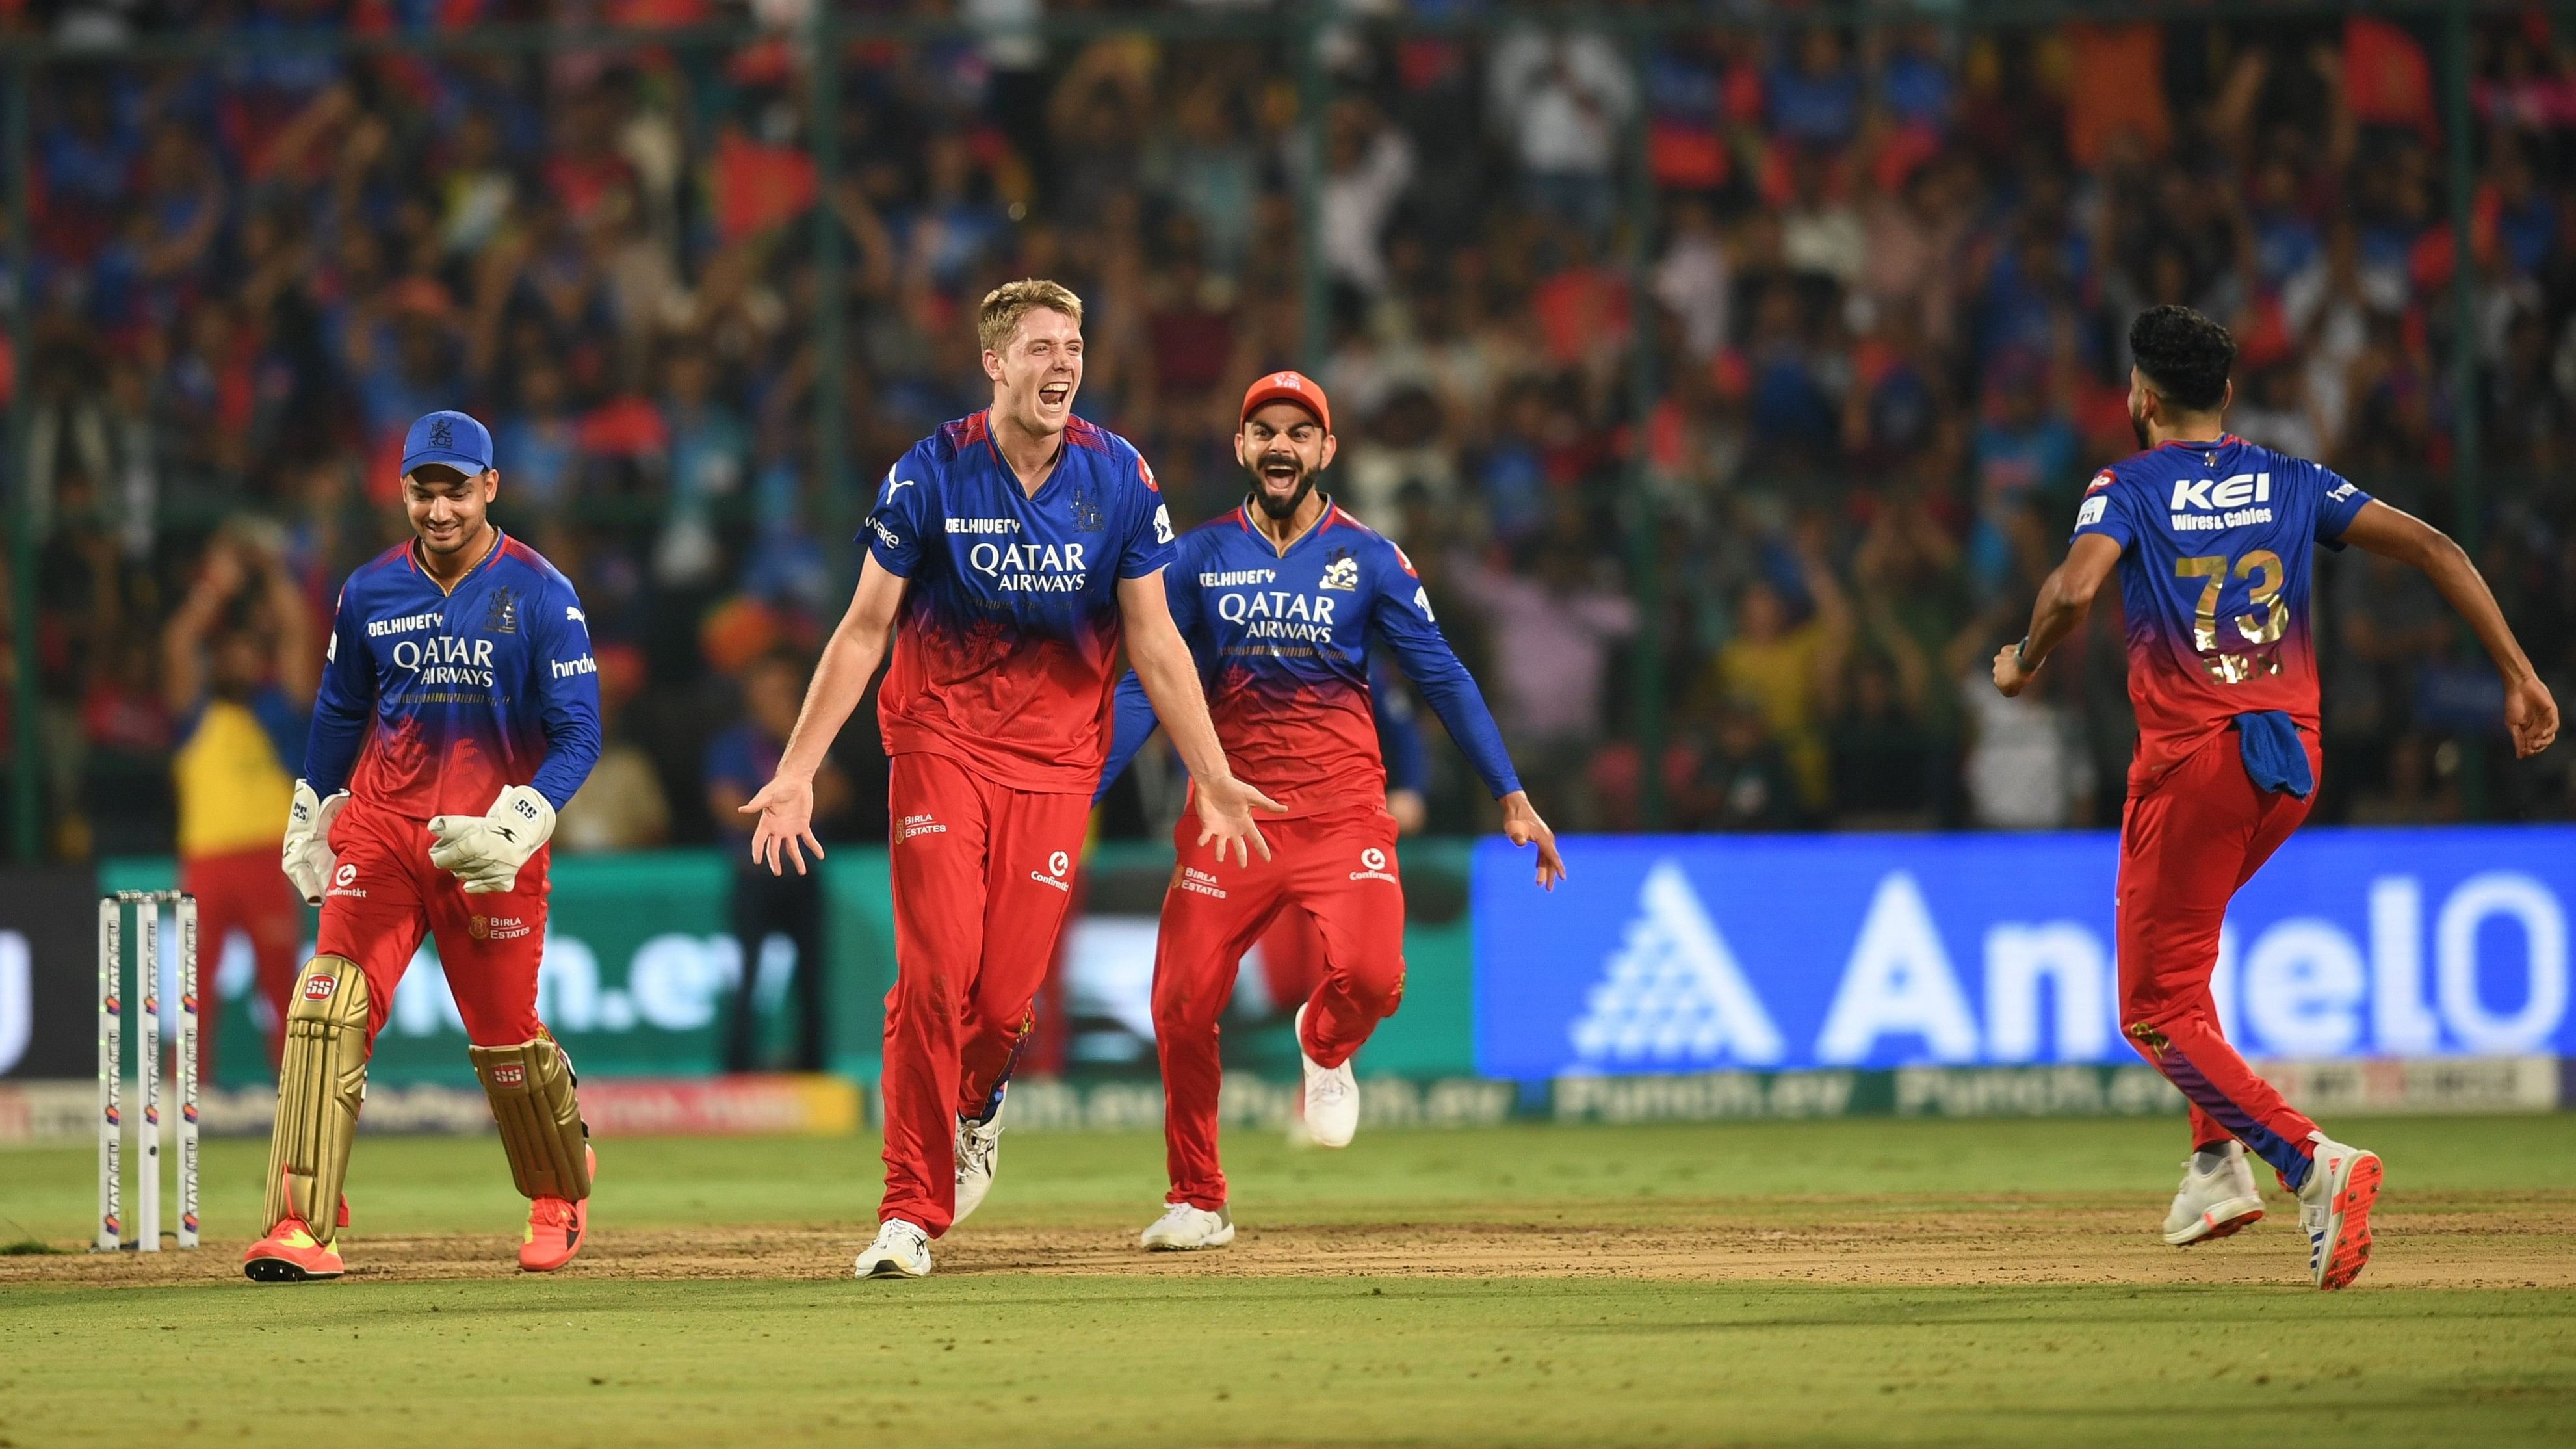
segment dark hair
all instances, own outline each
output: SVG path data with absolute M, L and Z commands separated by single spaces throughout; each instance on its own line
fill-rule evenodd
M 2226 329 L 2190 307 L 2168 304 L 2151 308 L 2137 317 L 2129 332 L 2129 346 L 2137 368 L 2159 393 L 2184 410 L 2203 412 L 2218 408 L 2224 400 L 2229 373 L 2236 354 L 2236 344 Z

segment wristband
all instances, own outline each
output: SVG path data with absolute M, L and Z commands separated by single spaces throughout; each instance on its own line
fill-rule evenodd
M 2030 641 L 2029 636 L 2025 636 L 2015 647 L 2015 662 L 2025 675 L 2035 674 L 2037 666 L 2029 661 L 2026 654 L 2027 647 Z

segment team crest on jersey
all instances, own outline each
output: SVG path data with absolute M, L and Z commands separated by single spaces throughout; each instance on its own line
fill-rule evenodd
M 502 634 L 516 634 L 518 614 L 514 591 L 504 585 L 492 591 L 482 627 L 484 632 Z
M 1104 525 L 1103 515 L 1096 495 L 1087 483 L 1077 485 L 1071 497 L 1070 506 L 1075 530 L 1082 532 L 1100 532 Z
M 1347 548 L 1337 548 L 1330 556 L 1319 585 L 1324 590 L 1356 591 L 1359 580 L 1358 561 Z

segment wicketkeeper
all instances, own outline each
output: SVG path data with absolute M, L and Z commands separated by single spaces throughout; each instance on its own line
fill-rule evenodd
M 563 575 L 526 545 L 502 535 L 486 518 L 500 481 L 487 429 L 459 412 L 425 415 L 408 432 L 402 462 L 404 507 L 415 538 L 358 569 L 343 586 L 283 849 L 286 874 L 321 913 L 316 955 L 300 972 L 287 1018 L 267 1186 L 267 1233 L 244 1254 L 245 1273 L 256 1282 L 299 1282 L 341 1275 L 335 1232 L 349 1221 L 342 1191 L 372 1043 L 424 931 L 432 934 L 519 1189 L 532 1203 L 518 1261 L 530 1272 L 558 1268 L 580 1249 L 595 1168 L 568 1058 L 536 1015 L 536 987 L 547 899 L 546 848 L 558 810 L 584 781 L 600 750 L 596 669 L 579 600 Z

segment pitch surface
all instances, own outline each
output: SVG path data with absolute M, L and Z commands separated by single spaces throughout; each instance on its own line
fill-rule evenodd
M 2153 1236 L 2180 1157 L 2178 1122 L 1861 1122 L 1369 1133 L 1348 1153 L 1297 1152 L 1244 1132 L 1229 1146 L 1240 1240 L 1212 1255 L 1144 1256 L 1131 1245 L 1159 1204 L 1159 1143 L 1143 1136 L 1006 1136 L 1003 1178 L 986 1210 L 939 1247 L 939 1275 L 920 1283 L 854 1283 L 844 1275 L 869 1229 L 876 1170 L 872 1140 L 606 1141 L 592 1247 L 564 1274 L 537 1280 L 508 1272 L 518 1204 L 492 1139 L 364 1139 L 352 1175 L 351 1277 L 333 1286 L 253 1288 L 234 1261 L 256 1213 L 257 1144 L 209 1143 L 206 1249 L 196 1254 L 0 1257 L 0 1441 L 21 1445 L 262 1438 L 299 1420 L 357 1429 L 368 1444 L 524 1442 L 527 1423 L 564 1425 L 563 1444 L 826 1443 L 1545 1445 L 2166 1444 L 2190 1421 L 2250 1439 L 2331 1431 L 2347 1443 L 2564 1443 L 2576 1421 L 2576 1118 L 2357 1121 L 2346 1132 L 2390 1161 L 2377 1258 L 2356 1291 L 2322 1296 L 2308 1287 L 2293 1203 L 2271 1194 L 2267 1221 L 2228 1242 L 2177 1252 Z M 88 1151 L 0 1152 L 0 1231 L 74 1247 L 89 1210 Z

